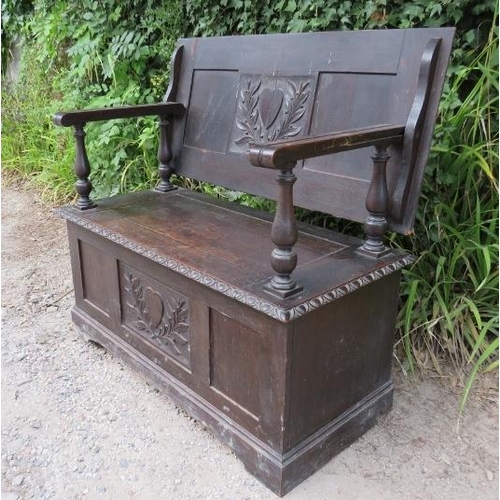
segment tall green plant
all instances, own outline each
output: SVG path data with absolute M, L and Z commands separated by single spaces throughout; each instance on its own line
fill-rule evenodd
M 2 93 L 2 169 L 4 174 L 15 175 L 34 182 L 42 191 L 44 195 L 49 196 L 52 200 L 67 201 L 73 197 L 74 176 L 72 170 L 74 144 L 72 138 L 62 131 L 55 128 L 50 118 L 57 110 L 58 104 L 54 96 L 44 68 L 39 65 L 36 59 L 36 52 L 28 47 L 24 53 L 20 79 L 16 86 Z
M 440 358 L 451 359 L 458 372 L 469 372 L 462 401 L 462 406 L 478 371 L 486 372 L 498 367 L 498 286 L 498 180 L 497 176 L 498 156 L 498 33 L 495 21 L 486 45 L 479 54 L 469 53 L 470 63 L 455 74 L 442 106 L 440 122 L 436 131 L 437 141 L 432 151 L 429 171 L 424 182 L 422 207 L 419 212 L 418 231 L 413 241 L 418 260 L 411 270 L 406 272 L 405 300 L 401 314 L 402 342 L 411 367 L 415 357 L 424 352 L 431 353 L 435 368 L 441 369 Z

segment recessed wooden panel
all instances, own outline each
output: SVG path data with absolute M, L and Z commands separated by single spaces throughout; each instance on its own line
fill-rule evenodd
M 238 71 L 221 71 L 195 70 L 193 74 L 192 89 L 189 107 L 184 144 L 190 147 L 225 153 L 227 149 L 229 137 L 233 128 L 235 103 L 238 86 Z
M 329 104 L 314 107 L 309 136 L 318 136 L 330 133 L 371 126 L 383 123 L 392 123 L 393 119 L 391 115 L 393 91 L 393 86 L 396 81 L 395 74 L 342 73 L 324 72 L 319 75 L 315 101 Z M 305 160 L 302 169 L 296 168 L 298 179 L 295 200 L 309 199 L 315 204 L 326 202 L 323 211 L 332 212 L 339 216 L 362 222 L 366 219 L 365 199 L 372 173 L 372 158 L 375 149 L 371 147 Z M 390 194 L 396 181 L 398 153 L 391 148 L 391 158 L 387 167 L 387 181 Z M 335 196 L 322 188 L 329 184 L 336 192 Z
M 117 276 L 116 261 L 113 257 L 86 242 L 79 240 L 79 249 L 81 266 L 82 288 L 83 299 L 99 310 L 103 314 L 109 317 L 112 309 L 112 300 L 114 296 Z
M 130 266 L 120 263 L 120 286 L 122 310 L 122 324 L 137 333 L 167 354 L 173 360 L 189 368 L 190 364 L 190 302 L 187 297 L 173 290 L 151 277 Z
M 335 132 L 385 123 L 389 124 L 393 83 L 396 75 L 391 75 L 363 73 L 342 73 L 322 72 L 319 77 L 316 99 L 317 103 L 328 103 L 328 105 L 321 105 L 315 107 L 310 130 L 310 135 L 322 135 Z
M 261 399 L 262 391 L 266 386 L 267 373 L 268 371 L 261 361 L 267 359 L 266 352 L 270 345 L 264 341 L 261 333 L 252 330 L 231 318 L 212 309 L 210 313 L 210 372 L 211 386 L 231 401 L 253 415 L 257 420 L 262 410 Z
M 318 311 L 313 324 L 306 318 L 299 320 L 294 331 L 291 370 L 290 430 L 288 446 L 292 446 L 341 415 L 375 390 L 390 380 L 391 362 L 400 273 L 395 273 L 384 278 L 383 283 L 375 282 L 341 299 Z
M 313 115 L 309 135 L 315 136 L 392 122 L 391 112 L 392 88 L 395 81 L 395 75 L 365 74 L 350 74 L 328 73 L 320 73 L 316 97 L 317 102 L 328 103 L 328 106 L 315 106 Z M 369 181 L 371 177 L 372 167 L 370 156 L 373 152 L 373 147 L 360 150 L 340 153 L 311 159 L 305 162 L 304 169 L 331 175 L 337 175 Z

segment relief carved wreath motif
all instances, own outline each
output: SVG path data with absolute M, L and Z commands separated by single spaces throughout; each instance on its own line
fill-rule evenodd
M 241 91 L 236 120 L 237 128 L 244 134 L 235 140 L 235 144 L 239 145 L 251 142 L 264 143 L 296 137 L 303 130 L 299 122 L 304 115 L 306 110 L 305 105 L 310 93 L 310 85 L 308 81 L 296 82 L 290 79 L 280 82 L 280 87 L 270 88 L 263 88 L 262 79 L 254 80 L 250 77 Z
M 126 304 L 135 312 L 137 319 L 134 325 L 140 330 L 146 332 L 150 338 L 164 345 L 171 352 L 187 361 L 189 346 L 188 340 L 184 335 L 188 328 L 188 309 L 184 300 L 174 298 L 163 300 L 160 294 L 151 288 L 143 286 L 139 278 L 134 276 L 130 273 L 125 273 L 126 283 L 125 289 L 129 294 L 131 302 Z

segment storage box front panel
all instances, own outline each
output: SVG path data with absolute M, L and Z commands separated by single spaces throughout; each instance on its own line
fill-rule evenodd
M 85 241 L 78 240 L 77 248 L 78 246 L 79 264 L 73 273 L 78 276 L 78 280 L 81 284 L 76 293 L 77 299 L 85 310 L 96 317 L 103 325 L 109 326 L 113 324 L 113 318 L 116 316 L 118 303 L 116 299 L 117 286 L 116 273 L 116 260 L 97 246 Z
M 224 314 L 212 309 L 210 313 L 210 380 L 211 388 L 221 394 L 224 400 L 232 403 L 254 421 L 256 426 L 269 429 L 265 436 L 266 442 L 271 445 L 280 440 L 278 413 L 276 409 L 284 405 L 285 370 L 283 358 L 284 350 L 280 345 L 280 336 L 275 332 L 254 330 Z M 223 403 L 223 409 L 229 410 L 228 406 Z
M 279 449 L 282 443 L 280 425 L 284 408 L 286 329 L 270 318 L 254 311 L 242 311 L 241 305 L 166 268 L 80 227 L 69 224 L 68 228 L 75 281 L 76 308 L 84 312 L 168 373 L 193 390 L 227 417 L 245 428 L 272 448 Z

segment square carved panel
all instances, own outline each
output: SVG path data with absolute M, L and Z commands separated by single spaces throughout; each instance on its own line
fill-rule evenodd
M 231 142 L 230 151 L 239 152 L 246 150 L 249 142 L 260 143 L 265 143 L 298 137 L 304 134 L 310 108 L 313 102 L 311 77 L 258 76 L 242 74 L 240 78 L 240 84 L 235 121 L 236 125 Z
M 189 368 L 190 364 L 190 352 L 189 299 L 185 296 L 131 267 L 120 263 L 120 272 L 121 291 L 122 301 L 122 324 L 145 338 L 163 351 L 173 360 Z

